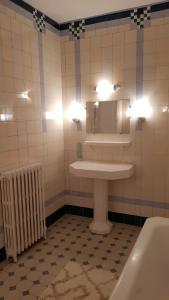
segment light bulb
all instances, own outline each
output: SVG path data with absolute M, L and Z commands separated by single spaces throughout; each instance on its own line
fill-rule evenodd
M 76 121 L 75 120 L 80 122 L 80 121 L 84 120 L 86 116 L 86 112 L 82 104 L 76 101 L 73 101 L 70 105 L 67 112 L 67 118 L 70 120 Z
M 151 117 L 152 113 L 152 108 L 149 102 L 147 97 L 145 97 L 135 100 L 130 109 L 130 117 L 135 118 L 147 118 Z
M 114 91 L 114 87 L 113 84 L 112 84 L 107 80 L 103 80 L 99 81 L 99 82 L 96 88 L 96 92 L 98 95 L 99 100 L 103 100 L 103 101 L 108 99 Z

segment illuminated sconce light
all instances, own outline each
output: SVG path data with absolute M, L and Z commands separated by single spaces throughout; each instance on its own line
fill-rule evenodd
M 25 100 L 30 100 L 30 92 L 28 91 L 24 91 L 22 92 L 17 94 L 17 98 Z
M 69 120 L 74 122 L 77 126 L 77 128 L 79 127 L 80 123 L 84 120 L 86 116 L 86 112 L 85 109 L 82 104 L 76 101 L 73 101 L 69 107 L 67 113 L 67 117 Z
M 44 116 L 46 120 L 54 120 L 57 122 L 55 123 L 62 124 L 63 122 L 63 113 L 62 104 L 60 103 L 58 103 L 53 111 L 46 111 L 44 114 Z
M 0 122 L 11 121 L 13 118 L 13 114 L 6 113 L 2 113 L 1 115 L 0 113 Z
M 98 99 L 104 101 L 108 99 L 111 95 L 113 93 L 119 91 L 120 87 L 121 88 L 120 84 L 116 84 L 114 85 L 107 80 L 103 80 L 99 81 L 97 86 L 96 87 L 96 92 L 98 96 Z
M 97 109 L 99 106 L 99 102 L 97 100 L 94 104 L 94 105 Z
M 162 112 L 165 112 L 163 113 L 168 112 L 169 112 L 169 106 L 167 105 L 166 105 L 162 107 Z
M 129 106 L 126 111 L 126 117 L 129 118 L 131 117 L 131 106 Z
M 56 112 L 51 111 L 49 112 L 45 112 L 45 119 L 48 120 L 53 120 L 57 118 Z
M 134 102 L 130 108 L 130 111 L 128 112 L 131 118 L 136 119 L 138 119 L 137 128 L 141 130 L 142 128 L 142 123 L 146 121 L 145 120 L 151 117 L 152 115 L 152 108 L 149 102 L 147 97 L 144 97 L 139 99 L 134 101 Z

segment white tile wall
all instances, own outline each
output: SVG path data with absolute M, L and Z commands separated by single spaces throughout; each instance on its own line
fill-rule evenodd
M 12 120 L 0 122 L 0 172 L 34 162 L 42 162 L 44 166 L 46 201 L 53 198 L 66 189 L 92 193 L 92 180 L 80 179 L 69 174 L 68 167 L 69 163 L 77 159 L 76 150 L 76 144 L 85 140 L 85 121 L 82 131 L 77 131 L 76 126 L 64 117 L 64 129 L 61 115 L 62 105 L 65 116 L 70 103 L 75 100 L 76 92 L 75 44 L 67 35 L 63 37 L 47 29 L 46 33 L 42 36 L 44 72 L 45 111 L 56 111 L 56 120 L 46 120 L 46 127 L 47 131 L 43 131 L 42 121 L 43 115 L 41 100 L 40 71 L 38 45 L 38 34 L 34 27 L 31 19 L 5 6 L 0 3 L 0 114 L 13 116 Z M 105 148 L 85 146 L 83 150 L 85 159 L 108 161 L 132 161 L 136 167 L 135 175 L 129 180 L 110 183 L 109 189 L 111 195 L 131 199 L 138 199 L 135 204 L 118 202 L 110 203 L 110 209 L 119 212 L 147 216 L 161 215 L 168 216 L 168 209 L 160 208 L 160 204 L 169 204 L 169 170 L 168 166 L 169 156 L 169 141 L 168 136 L 169 124 L 168 113 L 162 113 L 162 107 L 169 104 L 169 60 L 168 56 L 169 46 L 168 38 L 169 34 L 169 16 L 151 20 L 151 26 L 144 29 L 143 62 L 143 93 L 149 97 L 153 110 L 152 118 L 145 123 L 142 131 L 135 131 L 135 122 L 131 122 L 131 129 L 133 142 L 129 148 L 117 148 L 109 147 Z M 105 77 L 113 82 L 120 82 L 122 87 L 118 93 L 113 95 L 114 99 L 128 98 L 134 100 L 136 89 L 136 55 L 137 31 L 131 29 L 129 24 L 121 24 L 97 29 L 96 25 L 85 33 L 85 37 L 80 40 L 81 93 L 84 105 L 87 100 L 96 99 L 94 89 L 99 79 Z M 91 199 L 66 196 L 66 203 L 84 206 L 92 206 Z M 63 205 L 64 198 L 53 202 L 47 209 L 47 215 Z M 26 90 L 30 92 L 30 101 L 23 101 L 16 95 Z M 0 230 L 0 248 L 3 243 L 2 234 Z M 0 208 L 0 228 L 2 228 L 2 217 Z
M 9 113 L 14 115 L 11 121 L 0 122 L 0 172 L 28 164 L 34 162 L 40 162 L 44 165 L 45 181 L 45 197 L 47 201 L 64 190 L 64 156 L 63 133 L 63 122 L 60 118 L 60 114 L 58 111 L 58 119 L 54 120 L 46 120 L 47 131 L 43 133 L 42 124 L 43 112 L 42 110 L 40 88 L 40 74 L 38 50 L 38 34 L 31 20 L 25 17 L 11 9 L 0 4 L 0 114 Z M 61 61 L 60 46 L 60 38 L 58 34 L 47 29 L 45 34 L 43 34 L 43 49 L 44 77 L 45 91 L 46 111 L 52 111 L 63 105 L 62 104 Z M 61 206 L 61 200 L 52 202 L 51 205 L 46 207 L 47 216 Z M 17 98 L 17 94 L 28 90 L 31 98 L 27 101 Z M 0 208 L 0 249 L 3 245 L 2 222 L 1 207 Z

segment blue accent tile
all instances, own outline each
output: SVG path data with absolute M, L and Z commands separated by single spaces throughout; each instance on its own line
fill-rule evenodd
M 34 281 L 33 280 L 33 285 L 40 285 L 40 281 L 38 280 Z
M 42 272 L 43 275 L 48 275 L 50 273 L 47 271 L 48 270 Z
M 20 277 L 21 281 L 23 281 L 27 280 L 27 277 L 26 276 L 22 276 Z
M 30 295 L 29 291 L 27 290 L 23 291 L 22 294 L 23 296 L 27 296 Z
M 16 286 L 12 286 L 8 289 L 11 291 L 12 291 L 16 290 Z
M 11 277 L 15 275 L 15 272 L 9 272 L 8 275 L 9 276 Z

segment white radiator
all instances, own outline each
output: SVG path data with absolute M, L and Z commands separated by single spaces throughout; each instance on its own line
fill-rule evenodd
M 43 171 L 42 166 L 38 164 L 39 165 L 33 165 L 22 168 L 8 172 L 5 172 L 1 178 L 0 183 L 0 195 L 2 203 L 4 228 L 5 244 L 7 258 L 12 257 L 16 263 L 17 259 L 17 255 L 21 253 L 41 238 L 46 236 L 45 216 L 44 199 L 43 176 Z

